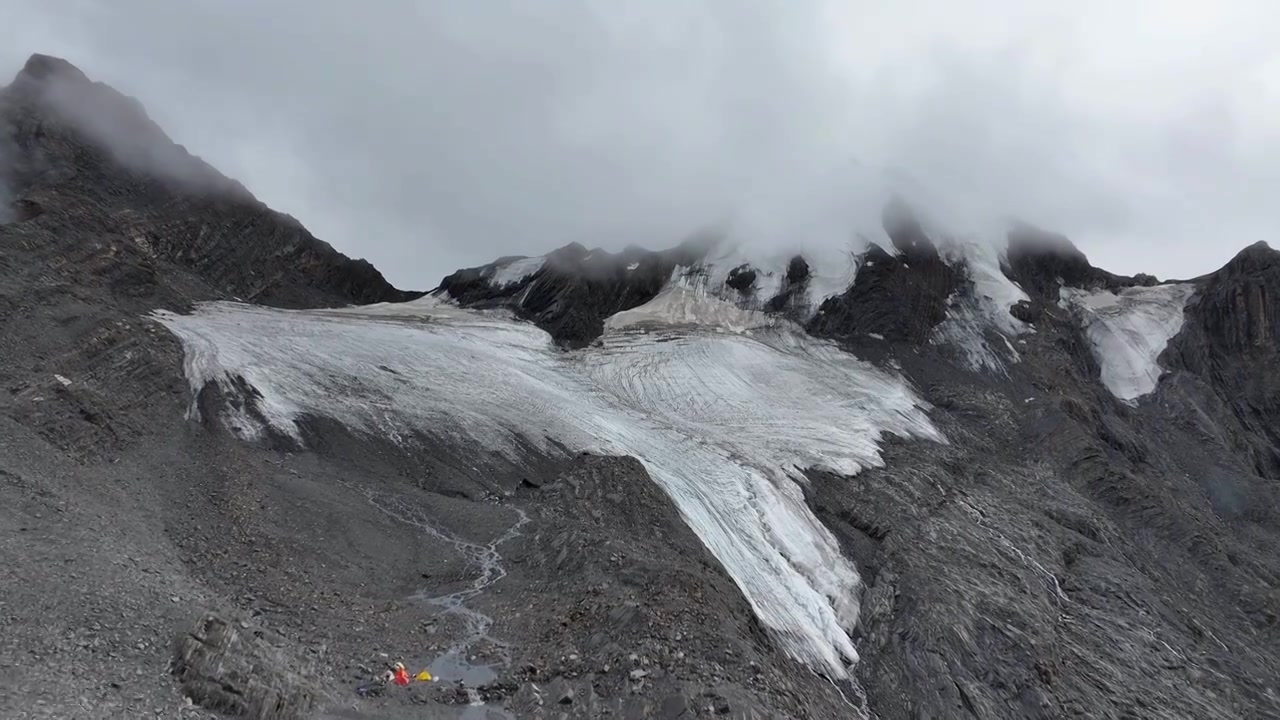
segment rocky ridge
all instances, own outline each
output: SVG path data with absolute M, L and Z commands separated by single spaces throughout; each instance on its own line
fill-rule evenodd
M 890 246 L 869 248 L 849 286 L 813 306 L 809 289 L 826 269 L 800 256 L 766 268 L 738 262 L 724 269 L 724 283 L 746 307 L 803 322 L 808 331 L 903 375 L 926 399 L 947 444 L 884 440 L 885 464 L 850 478 L 810 471 L 805 499 L 864 575 L 857 676 L 866 699 L 846 697 L 781 653 L 734 586 L 635 460 L 532 452 L 517 466 L 427 432 L 399 443 L 351 432 L 330 418 L 308 418 L 306 452 L 281 439 L 257 445 L 235 440 L 212 411 L 193 423 L 180 345 L 146 315 L 236 297 L 267 306 L 313 307 L 410 299 L 365 264 L 347 259 L 168 141 L 136 105 L 60 60 L 36 55 L 0 97 L 0 139 L 14 198 L 0 236 L 0 482 L 0 714 L 13 717 L 196 716 L 200 709 L 250 709 L 244 698 L 293 698 L 251 708 L 260 717 L 290 717 L 317 703 L 319 717 L 461 716 L 473 695 L 516 717 L 847 717 L 863 705 L 878 718 L 955 717 L 1268 718 L 1280 713 L 1280 516 L 1275 425 L 1279 252 L 1254 244 L 1220 270 L 1196 279 L 1181 328 L 1158 358 L 1165 371 L 1151 395 L 1123 403 L 1100 382 L 1100 358 L 1062 294 L 1062 287 L 1103 293 L 1156 284 L 1095 269 L 1066 239 L 1028 227 L 1014 229 L 999 272 L 1027 296 L 1008 310 L 1032 327 L 1005 336 L 1018 355 L 1001 373 L 969 368 L 932 339 L 977 278 L 900 206 L 881 218 Z M 591 344 L 611 314 L 643 305 L 710 252 L 704 237 L 665 252 L 604 253 L 573 245 L 513 269 L 510 257 L 447 277 L 437 292 L 468 308 L 510 308 L 570 349 Z M 454 540 L 484 547 L 510 531 L 517 509 L 530 518 L 517 540 L 495 546 L 507 575 L 474 600 L 505 646 L 476 646 L 474 663 L 494 662 L 496 678 L 471 687 L 440 682 L 361 701 L 352 691 L 393 657 L 424 665 L 455 643 L 461 628 L 422 601 L 469 587 L 476 571 Z M 74 688 L 47 680 L 50 665 L 77 679 Z M 82 104 L 114 120 L 86 128 Z

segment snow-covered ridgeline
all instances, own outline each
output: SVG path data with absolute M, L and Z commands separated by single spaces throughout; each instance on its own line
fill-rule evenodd
M 621 321 L 595 347 L 567 353 L 554 348 L 542 330 L 495 315 L 463 311 L 426 299 L 415 303 L 320 311 L 287 311 L 227 303 L 204 304 L 189 316 L 160 313 L 157 318 L 184 341 L 187 370 L 193 389 L 239 376 L 261 393 L 259 408 L 271 426 L 297 437 L 296 420 L 305 413 L 334 418 L 359 431 L 395 438 L 414 430 L 452 433 L 461 444 L 478 444 L 517 457 L 517 434 L 539 441 L 553 439 L 575 450 L 637 456 L 676 503 L 687 521 L 738 584 L 760 618 L 794 656 L 834 677 L 844 677 L 856 653 L 846 634 L 858 621 L 858 572 L 802 500 L 800 469 L 816 466 L 851 475 L 881 462 L 877 443 L 884 433 L 943 441 L 910 389 L 899 379 L 784 325 L 757 329 L 752 334 L 708 333 L 693 323 L 658 331 L 663 308 L 642 311 L 649 332 L 633 332 Z M 234 420 L 246 437 L 263 430 L 246 414 Z

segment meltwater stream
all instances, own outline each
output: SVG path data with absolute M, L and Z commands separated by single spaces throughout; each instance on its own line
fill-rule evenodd
M 268 426 L 302 440 L 296 421 L 306 415 L 330 417 L 356 431 L 394 440 L 427 431 L 465 447 L 480 446 L 519 462 L 526 438 L 552 453 L 556 448 L 637 457 L 739 587 L 761 621 L 789 654 L 833 679 L 844 679 L 857 655 L 849 636 L 859 617 L 860 577 L 834 537 L 812 513 L 804 500 L 804 469 L 820 467 L 849 477 L 881 462 L 878 442 L 885 433 L 943 441 L 913 391 L 902 380 L 789 325 L 747 322 L 702 295 L 665 296 L 612 320 L 597 345 L 577 351 L 560 351 L 542 330 L 504 315 L 466 311 L 431 300 L 335 310 L 288 311 L 231 303 L 206 303 L 187 316 L 159 312 L 155 317 L 184 342 L 186 374 L 196 394 L 210 381 L 232 389 L 240 379 L 256 390 L 253 415 L 233 409 L 227 419 L 246 439 L 258 436 Z M 495 548 L 466 546 L 480 558 Z
M 507 644 L 489 634 L 493 619 L 465 604 L 505 577 L 507 572 L 501 563 L 500 546 L 518 536 L 529 520 L 527 514 L 519 508 L 510 508 L 516 515 L 515 521 L 503 534 L 484 544 L 468 541 L 438 527 L 423 510 L 399 496 L 343 482 L 349 488 L 363 495 L 370 504 L 392 519 L 415 528 L 428 535 L 451 545 L 474 567 L 477 574 L 464 589 L 442 595 L 432 595 L 424 590 L 414 594 L 414 599 L 439 610 L 442 615 L 457 617 L 462 623 L 463 633 L 446 651 L 435 658 L 427 668 L 436 679 L 447 682 L 463 682 L 474 705 L 481 702 L 475 688 L 497 679 L 497 667 L 510 664 L 510 651 Z M 471 651 L 483 642 L 499 654 L 498 660 L 474 665 L 471 661 Z

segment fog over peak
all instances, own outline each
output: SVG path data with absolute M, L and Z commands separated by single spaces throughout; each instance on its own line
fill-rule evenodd
M 1035 8 L 1011 1 L 926 2 L 652 3 L 383 3 L 359 9 L 325 2 L 83 0 L 71 6 L 14 0 L 0 36 L 0 72 L 11 77 L 33 51 L 66 57 L 89 75 L 139 99 L 167 135 L 346 253 L 368 258 L 399 286 L 427 288 L 456 267 L 482 264 L 502 255 L 537 254 L 576 240 L 589 247 L 669 246 L 704 226 L 726 227 L 752 243 L 800 245 L 840 243 L 878 225 L 881 198 L 897 191 L 947 217 L 1018 218 L 1069 235 L 1095 262 L 1117 272 L 1188 278 L 1218 266 L 1244 245 L 1276 236 L 1272 199 L 1280 189 L 1280 53 L 1272 41 L 1280 27 L 1280 10 L 1262 1 L 1161 7 L 1120 0 Z

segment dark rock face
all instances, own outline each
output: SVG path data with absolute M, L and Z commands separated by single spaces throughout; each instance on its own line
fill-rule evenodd
M 529 320 L 548 332 L 556 342 L 569 347 L 581 347 L 603 334 L 605 317 L 641 305 L 655 297 L 669 279 L 677 265 L 691 265 L 705 255 L 706 246 L 697 241 L 691 241 L 669 251 L 653 252 L 632 248 L 616 254 L 598 250 L 591 251 L 576 243 L 550 253 L 541 269 L 525 278 L 503 287 L 493 287 L 488 279 L 495 269 L 509 260 L 504 258 L 490 265 L 458 271 L 442 280 L 439 290 L 450 298 L 467 307 L 510 307 L 521 318 Z
M 1085 255 L 1064 236 L 1044 231 L 1028 225 L 1020 225 L 1009 233 L 1008 259 L 1012 276 L 1030 296 L 1049 302 L 1057 302 L 1060 284 L 1083 289 L 1118 289 L 1140 283 L 1111 274 L 1092 266 Z
M 176 144 L 148 117 L 139 102 L 89 78 L 65 60 L 36 54 L 0 96 L 0 155 L 9 161 L 6 185 L 15 198 L 8 219 L 30 237 L 51 233 L 75 233 L 88 242 L 107 240 L 131 246 L 154 261 L 175 264 L 200 274 L 218 290 L 230 296 L 270 305 L 297 307 L 406 300 L 416 296 L 394 289 L 369 262 L 349 259 L 314 237 L 294 219 L 267 209 L 243 188 Z
M 1280 480 L 1280 343 L 1280 254 L 1262 242 L 1244 249 L 1220 270 L 1197 280 L 1197 294 L 1188 306 L 1186 325 L 1162 357 L 1173 366 L 1193 373 L 1209 385 L 1242 426 L 1234 441 L 1251 456 L 1255 473 Z
M 902 204 L 895 204 L 886 209 L 884 227 L 900 254 L 894 257 L 875 245 L 867 252 L 853 284 L 844 294 L 827 300 L 807 325 L 808 332 L 821 337 L 846 338 L 861 334 L 878 334 L 889 340 L 919 344 L 924 342 L 932 329 L 946 318 L 948 298 L 967 281 L 962 271 L 946 263 L 914 217 Z
M 811 268 L 802 256 L 796 255 L 788 261 L 787 269 L 777 293 L 774 297 L 765 299 L 764 310 L 771 313 L 775 313 L 797 321 L 803 321 L 808 309 L 807 292 L 811 275 Z
M 1101 389 L 1087 343 L 1068 312 L 1041 304 L 1042 315 L 1007 380 L 993 384 L 978 376 L 948 373 L 932 359 L 913 353 L 898 354 L 904 373 L 923 393 L 950 445 L 889 442 L 884 466 L 851 479 L 815 475 L 808 491 L 810 504 L 865 574 L 859 671 L 871 706 L 881 718 L 950 717 L 1050 718 L 1065 717 L 1268 717 L 1280 708 L 1273 693 L 1280 610 L 1280 564 L 1267 549 L 1280 540 L 1275 483 L 1255 476 L 1233 439 L 1250 435 L 1199 378 L 1184 372 L 1165 380 L 1152 401 L 1131 410 Z
M 318 691 L 306 685 L 306 675 L 292 671 L 281 662 L 283 653 L 251 635 L 244 635 L 232 621 L 216 615 L 207 615 L 175 642 L 173 672 L 184 692 L 195 704 L 230 716 L 258 718 L 262 720 L 302 720 L 313 716 Z
M 1203 367 L 1217 359 L 1236 356 L 1263 357 L 1275 355 L 1278 348 L 1277 339 L 1280 335 L 1280 254 L 1265 243 L 1259 242 L 1243 250 L 1219 271 L 1201 279 L 1199 290 L 1200 301 L 1196 304 L 1193 317 L 1202 331 L 1210 353 L 1209 357 L 1193 359 L 1191 365 Z
M 757 277 L 757 272 L 749 265 L 744 264 L 730 271 L 726 280 L 726 284 L 736 290 L 744 294 L 749 293 Z
M 1063 235 L 1046 231 L 1027 224 L 1018 224 L 1008 233 L 1008 247 L 1009 277 L 1017 282 L 1032 298 L 1049 303 L 1058 302 L 1060 286 L 1090 290 L 1103 289 L 1116 292 L 1128 287 L 1157 285 L 1159 281 L 1151 275 L 1139 274 L 1132 277 L 1119 276 L 1093 266 L 1082 251 Z

